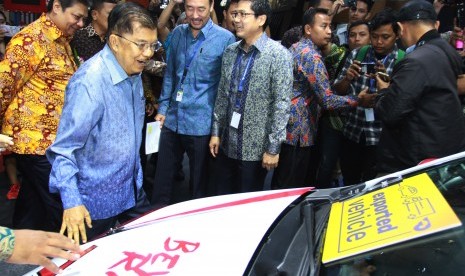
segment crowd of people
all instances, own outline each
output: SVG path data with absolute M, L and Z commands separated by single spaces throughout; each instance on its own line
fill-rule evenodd
M 21 181 L 13 221 L 14 230 L 0 226 L 0 259 L 12 262 L 42 264 L 56 272 L 57 268 L 45 256 L 57 256 L 73 259 L 79 251 L 76 245 L 94 238 L 121 223 L 172 203 L 184 156 L 188 157 L 190 198 L 263 190 L 267 172 L 273 172 L 271 188 L 276 189 L 308 186 L 320 188 L 332 187 L 339 177 L 347 186 L 416 165 L 424 159 L 441 157 L 465 150 L 465 120 L 459 95 L 465 94 L 464 64 L 460 53 L 452 47 L 457 40 L 463 40 L 462 30 L 453 26 L 439 34 L 438 14 L 442 7 L 440 1 L 410 0 L 398 11 L 388 8 L 373 12 L 372 0 L 340 1 L 310 1 L 305 9 L 301 25 L 290 29 L 279 42 L 270 38 L 271 5 L 268 0 L 221 0 L 223 14 L 216 13 L 213 0 L 170 0 L 162 9 L 160 1 L 152 0 L 148 9 L 131 2 L 111 0 L 94 0 L 91 5 L 85 0 L 52 0 L 38 20 L 25 27 L 9 41 L 0 64 L 0 116 L 2 124 L 1 148 L 12 152 Z M 145 124 L 157 120 L 161 129 L 159 153 L 147 155 L 144 148 Z M 18 257 L 16 249 L 25 243 L 25 233 L 37 235 L 36 242 L 50 246 L 55 250 L 38 250 L 33 257 Z M 348 9 L 348 23 L 332 24 L 333 17 Z M 150 176 L 145 167 L 147 162 L 155 163 L 155 173 Z M 51 231 L 66 234 L 67 239 Z M 60 248 L 75 252 L 65 254 Z

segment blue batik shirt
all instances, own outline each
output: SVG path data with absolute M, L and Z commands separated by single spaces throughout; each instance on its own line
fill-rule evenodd
M 236 41 L 234 35 L 228 31 L 214 24 L 210 19 L 194 39 L 188 24 L 184 24 L 174 28 L 169 49 L 170 57 L 167 61 L 167 68 L 164 77 L 163 87 L 159 101 L 159 109 L 158 113 L 165 116 L 164 126 L 180 134 L 197 136 L 210 135 L 213 109 L 221 73 L 222 54 L 226 47 Z M 182 85 L 181 81 L 186 65 L 190 59 L 192 60 Z M 177 92 L 182 89 L 182 101 L 176 101 Z
M 145 99 L 143 95 L 142 82 L 140 75 L 128 76 L 118 62 L 107 44 L 103 50 L 83 64 L 71 78 L 65 92 L 65 102 L 58 129 L 56 140 L 46 152 L 48 158 L 53 167 L 50 176 L 50 191 L 54 193 L 60 193 L 64 209 L 68 209 L 83 204 L 88 210 L 92 219 L 102 219 L 115 216 L 135 205 L 135 188 L 140 189 L 142 185 L 142 173 L 139 154 L 141 142 L 145 108 Z

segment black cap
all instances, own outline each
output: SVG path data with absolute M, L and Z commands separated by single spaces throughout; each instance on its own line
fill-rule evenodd
M 437 15 L 433 6 L 431 3 L 425 0 L 411 0 L 404 5 L 400 10 L 398 16 L 398 21 L 400 22 L 416 20 L 430 20 L 437 21 Z

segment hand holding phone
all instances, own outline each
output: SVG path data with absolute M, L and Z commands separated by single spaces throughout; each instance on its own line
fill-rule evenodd
M 390 77 L 387 73 L 383 72 L 377 72 L 376 74 L 382 81 L 386 82 L 390 82 Z

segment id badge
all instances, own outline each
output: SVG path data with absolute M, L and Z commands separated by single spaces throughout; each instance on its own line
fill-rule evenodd
M 230 126 L 237 129 L 239 127 L 240 117 L 241 119 L 241 114 L 237 113 L 238 112 L 233 112 L 233 115 L 231 121 Z
M 183 97 L 183 90 L 179 89 L 181 90 L 178 90 L 176 96 L 176 100 L 177 102 L 181 102 Z
M 365 108 L 365 118 L 367 122 L 373 122 L 375 120 L 374 113 L 374 109 L 372 108 Z

